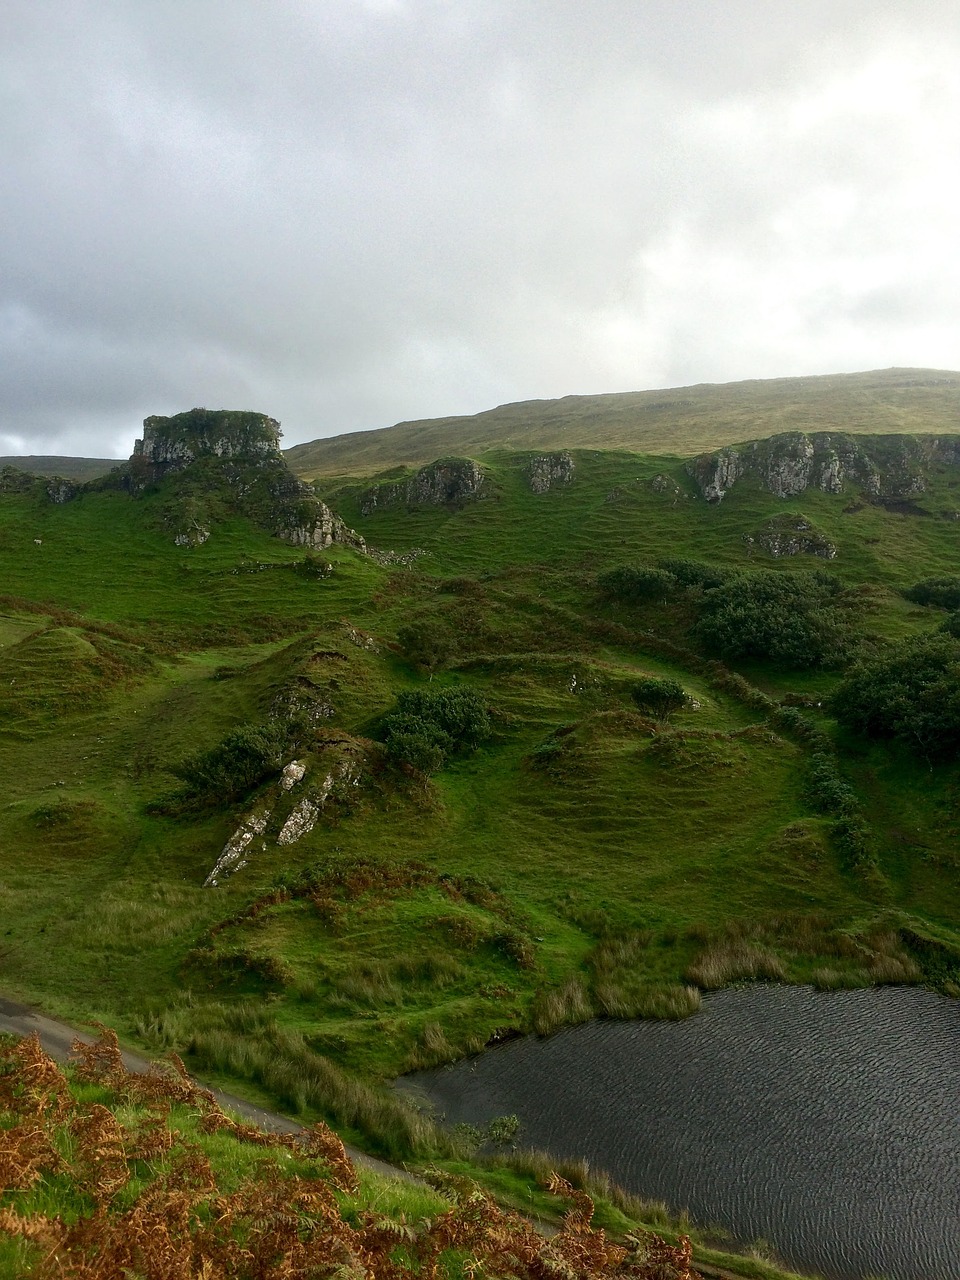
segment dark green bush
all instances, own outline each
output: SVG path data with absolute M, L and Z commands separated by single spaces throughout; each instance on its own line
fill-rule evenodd
M 404 657 L 413 665 L 423 671 L 432 672 L 444 665 L 455 653 L 455 641 L 450 629 L 441 621 L 434 619 L 422 619 L 398 628 L 397 640 Z
M 654 600 L 664 601 L 676 585 L 676 581 L 671 574 L 655 568 L 622 566 L 597 576 L 597 585 L 602 594 L 609 599 L 625 603 L 639 603 Z
M 832 710 L 841 723 L 866 736 L 896 739 L 928 758 L 956 756 L 960 750 L 960 643 L 949 635 L 935 634 L 903 643 L 887 655 L 861 664 L 840 684 L 831 701 Z
M 904 598 L 921 605 L 941 607 L 952 611 L 960 609 L 960 576 L 946 576 L 938 578 L 929 578 L 920 581 L 903 591 Z
M 489 714 L 483 701 L 473 689 L 455 688 L 407 691 L 398 696 L 395 710 L 384 717 L 383 726 L 388 755 L 395 761 L 430 773 L 438 771 L 449 758 L 475 750 L 490 735 L 492 728 Z
M 808 802 L 819 812 L 837 817 L 855 815 L 859 809 L 859 802 L 854 791 L 841 777 L 838 771 L 836 761 L 829 754 L 818 752 L 813 755 L 806 783 L 805 791 Z
M 729 571 L 720 569 L 695 560 L 679 558 L 662 558 L 657 561 L 657 568 L 672 577 L 679 586 L 706 589 L 721 586 L 729 575 Z
M 841 584 L 834 576 L 821 572 L 790 574 L 771 571 L 739 572 L 721 586 L 705 591 L 702 616 L 694 631 L 708 648 L 726 657 L 766 659 L 782 667 L 798 669 L 839 664 L 849 650 L 852 638 L 848 616 L 840 606 Z
M 247 724 L 233 731 L 212 748 L 194 753 L 169 769 L 187 785 L 178 794 L 180 799 L 202 805 L 233 802 L 243 797 L 257 785 L 280 768 L 288 741 L 288 726 L 278 720 L 260 724 Z
M 665 719 L 670 713 L 680 709 L 686 701 L 686 694 L 681 684 L 674 680 L 654 677 L 644 677 L 631 688 L 631 697 L 639 709 L 650 713 L 661 719 Z

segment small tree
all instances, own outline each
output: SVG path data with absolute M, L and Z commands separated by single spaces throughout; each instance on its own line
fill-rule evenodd
M 643 677 L 631 690 L 632 699 L 639 709 L 654 715 L 658 719 L 665 720 L 672 713 L 680 709 L 686 703 L 686 695 L 682 686 L 675 680 L 652 677 Z
M 423 671 L 431 673 L 443 666 L 452 657 L 455 647 L 453 638 L 448 629 L 442 625 L 432 620 L 419 620 L 398 628 L 397 639 L 404 656 L 411 664 Z
M 905 598 L 920 605 L 944 608 L 952 611 L 960 609 L 960 576 L 945 577 L 924 579 L 904 590 L 903 594 Z

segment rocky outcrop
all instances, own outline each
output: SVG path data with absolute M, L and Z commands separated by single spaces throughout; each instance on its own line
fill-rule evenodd
M 262 414 L 240 411 L 196 409 L 170 417 L 151 416 L 144 420 L 143 437 L 136 444 L 125 474 L 125 485 L 135 497 L 152 485 L 165 489 L 167 501 L 163 514 L 163 525 L 172 532 L 175 545 L 194 548 L 208 539 L 218 517 L 230 512 L 243 514 L 275 535 L 297 546 L 321 550 L 336 544 L 366 551 L 364 539 L 349 527 L 318 497 L 312 488 L 291 473 L 279 449 L 280 423 Z
M 59 476 L 43 477 L 19 469 L 12 466 L 5 466 L 0 473 L 0 493 L 32 493 L 42 494 L 49 501 L 59 505 L 71 501 L 81 493 L 84 486 L 77 482 L 71 481 Z
M 214 887 L 245 867 L 255 852 L 264 852 L 272 845 L 282 848 L 296 843 L 311 832 L 327 807 L 357 789 L 361 783 L 366 752 L 365 744 L 344 734 L 319 740 L 308 756 L 289 761 L 275 782 L 241 821 L 224 846 L 218 859 L 204 882 L 204 887 Z
M 682 494 L 681 486 L 671 477 L 663 473 L 657 473 L 650 482 L 650 487 L 655 493 L 673 498 L 674 506 Z
M 55 504 L 63 504 L 72 500 L 80 493 L 82 486 L 61 477 L 51 477 L 46 484 L 46 493 L 49 500 Z
M 774 516 L 755 536 L 747 535 L 744 540 L 748 546 L 759 546 L 774 558 L 778 558 L 806 554 L 829 560 L 836 558 L 837 547 L 805 517 L 798 513 Z
M 319 549 L 325 549 L 335 544 L 351 546 L 358 550 L 366 551 L 365 540 L 353 530 L 322 501 L 311 494 L 312 501 L 307 512 L 301 511 L 297 519 L 291 523 L 282 525 L 277 530 L 277 536 L 295 545 Z
M 244 411 L 194 409 L 171 417 L 151 416 L 143 420 L 143 438 L 135 443 L 131 464 L 155 479 L 172 470 L 182 469 L 202 457 L 255 459 L 279 455 L 280 423 L 266 415 Z
M 451 510 L 461 509 L 466 503 L 478 500 L 485 495 L 486 480 L 484 471 L 475 461 L 465 458 L 445 458 L 424 466 L 407 480 L 372 487 L 361 497 L 361 512 L 368 516 L 378 509 L 403 506 L 412 507 L 425 505 L 444 506 Z
M 531 459 L 525 467 L 525 474 L 531 491 L 536 494 L 546 493 L 556 486 L 569 484 L 573 478 L 575 470 L 574 459 L 567 451 L 556 453 L 539 455 Z
M 836 495 L 853 489 L 878 502 L 905 502 L 926 492 L 928 468 L 934 463 L 960 463 L 960 440 L 952 437 L 853 436 L 836 433 L 811 433 L 791 432 L 698 456 L 686 465 L 706 501 L 719 502 L 740 478 L 753 479 L 761 488 L 782 498 L 796 497 L 811 488 Z
M 739 452 L 735 449 L 729 447 L 714 454 L 702 455 L 692 460 L 687 466 L 688 473 L 693 477 L 705 498 L 710 502 L 719 502 L 743 473 L 743 466 Z

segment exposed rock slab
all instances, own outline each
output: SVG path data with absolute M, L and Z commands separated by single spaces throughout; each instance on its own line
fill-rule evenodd
M 365 552 L 365 541 L 318 498 L 312 487 L 292 475 L 279 449 L 280 425 L 276 420 L 257 412 L 196 409 L 170 417 L 152 416 L 144 420 L 142 438 L 136 442 L 126 473 L 126 486 L 135 496 L 154 484 L 172 483 L 167 523 L 172 529 L 177 546 L 198 546 L 209 537 L 218 505 L 238 510 L 292 545 L 321 550 L 338 543 Z

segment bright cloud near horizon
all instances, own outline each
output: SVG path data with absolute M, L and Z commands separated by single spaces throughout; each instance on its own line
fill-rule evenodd
M 960 361 L 960 8 L 951 0 L 452 0 L 7 0 L 0 63 L 3 229 L 0 239 L 0 452 L 127 456 L 144 416 L 202 406 L 258 409 L 282 420 L 286 443 L 543 397 L 900 366 L 956 368 Z

